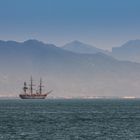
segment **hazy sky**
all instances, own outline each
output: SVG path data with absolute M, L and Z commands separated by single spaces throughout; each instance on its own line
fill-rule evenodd
M 21 41 L 34 38 L 47 42 L 51 43 L 55 43 L 57 45 L 62 45 L 69 41 L 76 40 L 82 41 L 96 46 L 105 49 L 120 45 L 126 41 L 132 39 L 140 39 L 140 0 L 0 0 L 0 39 L 9 40 L 14 40 Z

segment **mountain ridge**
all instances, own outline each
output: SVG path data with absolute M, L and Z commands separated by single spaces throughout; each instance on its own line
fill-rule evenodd
M 61 47 L 63 48 L 63 49 L 74 52 L 84 54 L 84 53 L 87 54 L 85 53 L 90 54 L 94 54 L 100 52 L 105 53 L 107 52 L 103 50 L 95 47 L 96 46 L 89 45 L 85 43 L 83 43 L 77 40 L 75 40 L 73 41 L 68 43 Z
M 140 97 L 139 94 L 140 89 L 139 85 L 140 81 L 140 64 L 130 62 L 120 61 L 100 52 L 95 54 L 84 54 L 76 53 L 69 51 L 63 49 L 54 45 L 45 44 L 39 43 L 35 41 L 29 41 L 28 43 L 18 42 L 17 45 L 11 47 L 11 42 L 8 42 L 6 47 L 0 45 L 0 63 L 1 67 L 0 72 L 0 93 L 7 95 L 10 93 L 14 96 L 18 96 L 21 91 L 22 84 L 32 75 L 36 80 L 43 76 L 44 84 L 48 84 L 49 89 L 53 89 L 54 92 L 50 96 L 56 97 L 60 96 L 61 97 L 68 97 L 98 96 L 128 96 L 132 94 L 132 92 L 134 96 Z
M 114 47 L 113 46 L 111 55 L 117 59 L 122 60 L 126 60 L 134 62 L 140 63 L 140 40 L 138 39 L 134 40 L 132 40 L 128 41 L 119 47 Z

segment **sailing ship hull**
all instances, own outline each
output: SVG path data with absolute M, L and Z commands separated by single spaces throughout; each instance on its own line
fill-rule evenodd
M 42 95 L 36 94 L 31 94 L 33 95 L 29 94 L 21 94 L 18 96 L 22 99 L 45 99 L 47 96 L 47 94 L 40 94 Z

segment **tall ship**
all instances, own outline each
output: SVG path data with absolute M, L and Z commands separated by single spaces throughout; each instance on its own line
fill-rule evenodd
M 46 92 L 48 93 L 43 93 L 42 91 L 42 87 L 44 87 L 42 84 L 42 80 L 40 77 L 40 82 L 37 90 L 34 92 L 33 86 L 36 86 L 33 84 L 33 80 L 31 76 L 29 88 L 26 83 L 25 81 L 24 83 L 23 92 L 25 93 L 19 94 L 19 97 L 22 99 L 45 99 L 48 95 L 49 94 L 53 91 Z

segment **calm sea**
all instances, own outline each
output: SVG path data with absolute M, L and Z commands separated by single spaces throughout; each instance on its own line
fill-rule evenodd
M 0 140 L 140 140 L 140 100 L 103 100 L 99 99 L 93 100 L 51 100 L 0 100 Z

